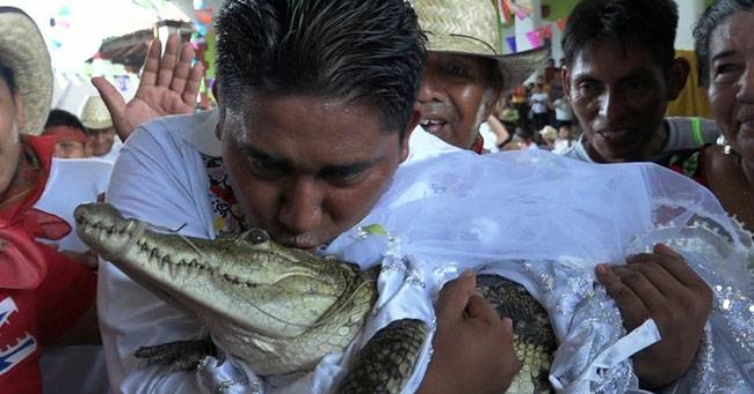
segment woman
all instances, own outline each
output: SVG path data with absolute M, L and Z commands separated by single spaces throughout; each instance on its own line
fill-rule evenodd
M 696 53 L 698 58 L 700 83 L 707 87 L 711 106 L 721 135 L 717 145 L 709 145 L 696 152 L 676 156 L 671 163 L 671 168 L 687 174 L 706 186 L 715 194 L 729 214 L 736 217 L 748 231 L 754 231 L 754 53 L 751 49 L 754 44 L 754 0 L 718 0 L 706 9 L 694 31 Z
M 52 92 L 52 74 L 50 58 L 42 36 L 32 19 L 20 10 L 12 7 L 0 7 L 0 389 L 4 393 L 42 393 L 42 377 L 39 362 L 43 347 L 53 344 L 85 343 L 97 340 L 96 324 L 93 313 L 96 276 L 76 261 L 83 257 L 84 253 L 69 253 L 77 239 L 71 231 L 72 211 L 74 206 L 87 200 L 85 194 L 104 189 L 106 184 L 94 185 L 74 180 L 86 177 L 85 172 L 95 173 L 101 164 L 80 162 L 74 167 L 52 159 L 55 139 L 33 136 L 41 132 L 50 107 Z M 54 242 L 63 251 L 42 242 Z

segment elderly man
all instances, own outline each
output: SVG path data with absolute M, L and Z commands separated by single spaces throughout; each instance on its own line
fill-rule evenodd
M 420 25 L 428 37 L 428 60 L 416 105 L 422 112 L 421 126 L 424 130 L 457 147 L 482 152 L 483 142 L 478 128 L 492 113 L 503 92 L 518 85 L 531 75 L 547 55 L 545 48 L 509 55 L 501 54 L 501 40 L 495 8 L 491 1 L 479 0 L 468 1 L 456 0 L 411 0 L 419 18 Z M 423 146 L 412 146 L 417 150 L 421 150 Z
M 695 148 L 715 141 L 719 134 L 713 121 L 694 118 L 664 118 L 668 102 L 677 98 L 686 83 L 689 72 L 689 64 L 684 58 L 675 58 L 674 44 L 678 19 L 677 5 L 671 0 L 584 0 L 575 7 L 568 19 L 563 42 L 566 64 L 562 72 L 564 91 L 584 132 L 581 139 L 563 155 L 583 161 L 603 163 L 650 161 L 665 164 L 674 151 Z

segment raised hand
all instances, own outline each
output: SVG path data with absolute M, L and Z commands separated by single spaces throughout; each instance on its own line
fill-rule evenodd
M 633 359 L 636 372 L 643 387 L 656 388 L 672 383 L 683 375 L 692 364 L 703 333 L 704 327 L 712 308 L 712 292 L 708 285 L 685 262 L 682 257 L 664 244 L 656 244 L 652 253 L 637 254 L 628 258 L 626 266 L 613 266 L 599 265 L 596 269 L 597 278 L 605 287 L 608 293 L 618 304 L 627 330 L 632 330 L 651 317 L 656 322 L 662 338 L 659 342 L 636 354 Z
M 498 394 L 506 391 L 520 367 L 514 351 L 512 321 L 508 319 L 501 319 L 490 303 L 478 294 L 476 288 L 476 277 L 471 274 L 465 274 L 457 279 L 446 284 L 441 291 L 435 308 L 437 320 L 437 330 L 433 341 L 434 353 L 418 393 L 490 393 Z
M 155 38 L 150 45 L 138 88 L 134 98 L 127 104 L 119 91 L 103 77 L 92 77 L 92 83 L 99 92 L 108 108 L 118 135 L 124 142 L 139 125 L 152 119 L 171 114 L 189 113 L 194 111 L 197 101 L 197 96 L 204 71 L 204 66 L 198 62 L 193 66 L 194 50 L 190 43 L 181 44 L 178 36 L 174 34 L 168 37 L 164 54 L 160 58 L 161 44 L 160 40 Z

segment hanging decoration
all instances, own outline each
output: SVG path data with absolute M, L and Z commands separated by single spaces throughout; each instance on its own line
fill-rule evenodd
M 506 41 L 511 53 L 517 53 L 516 38 L 515 36 L 508 36 L 507 38 L 506 36 Z
M 538 48 L 543 45 L 542 44 L 541 29 L 536 29 L 538 30 L 532 30 L 526 33 L 526 36 L 531 46 L 531 48 Z
M 213 7 L 209 6 L 202 0 L 193 0 L 194 14 L 192 20 L 199 38 L 203 38 L 206 37 L 208 30 L 211 30 L 213 19 L 213 14 L 214 10 Z
M 531 13 L 532 9 L 530 6 L 520 5 L 516 4 L 514 0 L 492 0 L 492 1 L 496 8 L 499 22 L 502 25 L 509 25 L 513 23 L 513 15 L 517 16 L 521 20 L 526 19 Z

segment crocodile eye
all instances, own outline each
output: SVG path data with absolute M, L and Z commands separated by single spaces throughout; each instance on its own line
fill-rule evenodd
M 267 233 L 261 229 L 255 228 L 248 231 L 247 239 L 254 245 L 258 245 L 269 241 L 269 237 Z

